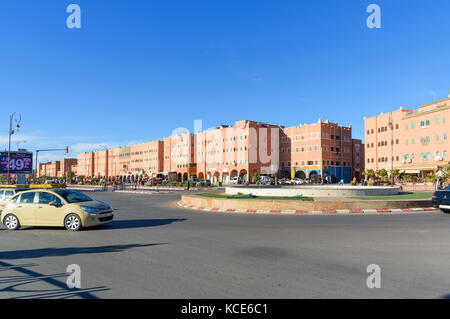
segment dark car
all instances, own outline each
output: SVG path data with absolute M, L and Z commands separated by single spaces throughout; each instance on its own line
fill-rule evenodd
M 450 189 L 446 189 L 446 190 L 437 191 L 433 194 L 432 198 L 432 202 L 435 208 L 439 208 L 441 210 L 446 213 L 450 213 Z

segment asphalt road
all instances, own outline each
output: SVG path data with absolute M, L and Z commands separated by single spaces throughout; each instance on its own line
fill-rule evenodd
M 110 193 L 89 193 L 96 199 L 110 203 L 117 210 L 115 219 L 111 224 L 98 228 L 76 232 L 50 228 L 29 228 L 13 232 L 0 228 L 0 298 L 271 298 L 449 298 L 450 291 L 450 216 L 439 212 L 426 213 L 374 215 L 330 215 L 322 216 L 236 215 L 185 210 L 177 207 L 175 203 L 180 197 L 180 192 L 171 194 L 149 195 Z M 81 269 L 81 290 L 70 290 L 66 285 L 68 264 L 78 264 Z M 366 283 L 369 274 L 365 270 L 370 263 L 381 266 L 381 289 L 368 289 Z

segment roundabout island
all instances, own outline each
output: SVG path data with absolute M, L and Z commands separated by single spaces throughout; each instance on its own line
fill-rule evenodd
M 425 211 L 432 210 L 431 193 L 402 193 L 400 187 L 383 187 L 323 185 L 303 185 L 299 186 L 226 186 L 224 192 L 215 192 L 184 195 L 178 205 L 185 208 L 209 211 L 247 213 L 284 213 L 288 214 L 319 213 L 379 213 Z
M 236 195 L 240 193 L 248 194 L 250 193 L 257 196 L 283 196 L 287 197 L 292 196 L 317 197 L 341 197 L 364 196 L 385 196 L 396 195 L 400 193 L 400 187 L 363 186 L 349 186 L 327 185 L 303 185 L 299 186 L 232 186 L 224 188 L 226 194 Z

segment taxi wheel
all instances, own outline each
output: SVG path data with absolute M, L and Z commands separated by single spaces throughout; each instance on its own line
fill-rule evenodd
M 65 219 L 64 224 L 66 229 L 72 231 L 77 231 L 81 229 L 81 221 L 80 217 L 76 214 L 69 214 Z
M 5 226 L 6 226 L 8 230 L 17 230 L 20 228 L 20 224 L 18 219 L 15 215 L 11 214 L 7 214 L 9 215 L 6 215 L 3 222 Z

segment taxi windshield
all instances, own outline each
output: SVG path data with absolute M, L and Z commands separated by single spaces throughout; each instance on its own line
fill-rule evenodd
M 77 191 L 64 189 L 65 190 L 55 190 L 54 192 L 62 197 L 69 203 L 76 203 L 80 202 L 93 201 L 92 199 L 85 195 Z

